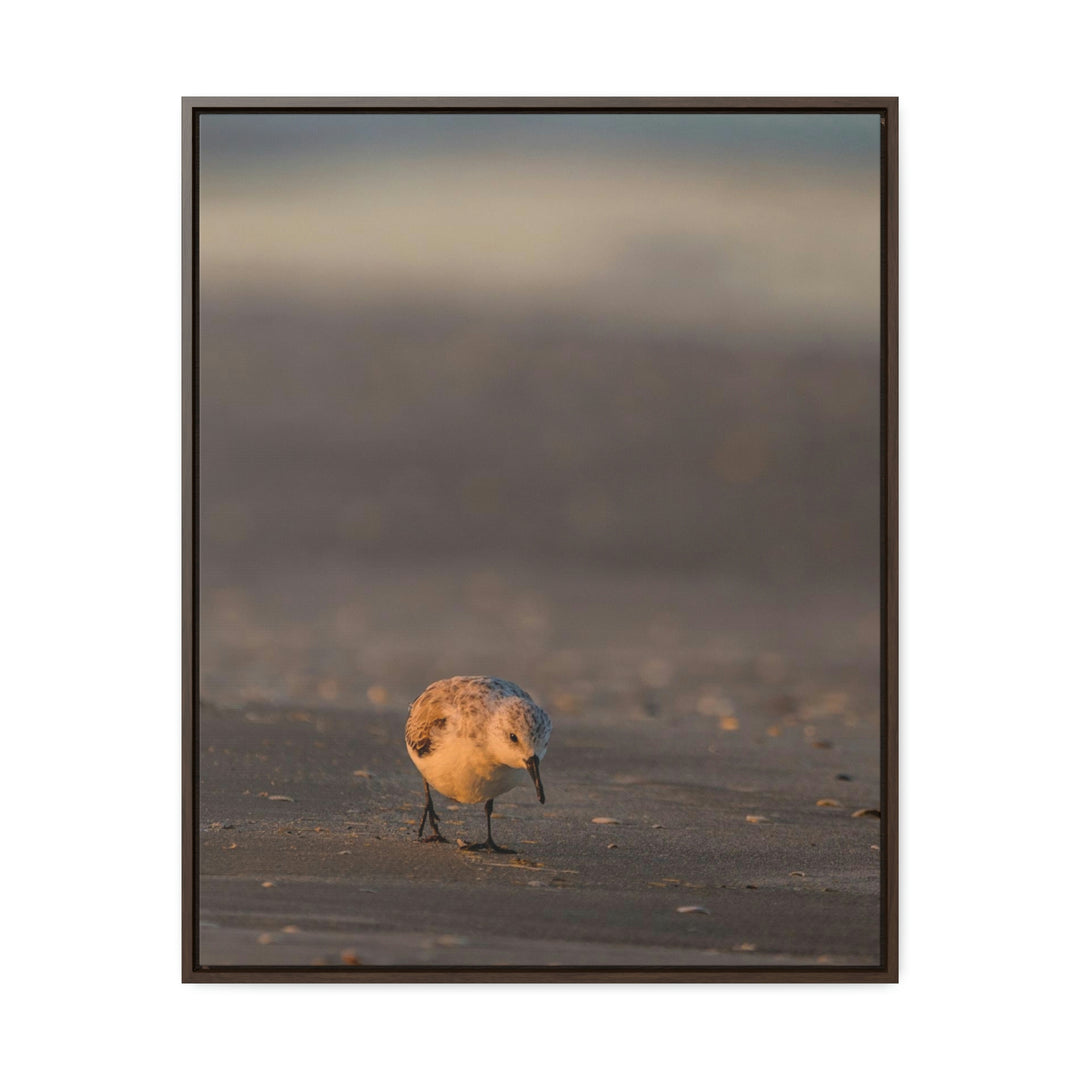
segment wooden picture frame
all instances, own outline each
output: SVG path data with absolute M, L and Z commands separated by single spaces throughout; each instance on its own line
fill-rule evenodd
M 898 100 L 895 98 L 185 98 L 182 104 L 182 140 L 183 140 L 183 284 L 182 284 L 182 327 L 183 327 L 183 731 L 182 731 L 182 809 L 183 902 L 182 902 L 182 977 L 185 982 L 896 982 L 898 978 Z M 863 373 L 874 378 L 873 415 L 868 415 L 861 397 L 858 418 L 863 430 L 872 425 L 876 431 L 875 488 L 859 491 L 860 506 L 874 504 L 878 542 L 870 554 L 876 559 L 877 773 L 873 797 L 859 807 L 837 798 L 832 788 L 822 787 L 820 805 L 813 808 L 823 822 L 844 820 L 844 828 L 865 830 L 866 850 L 872 831 L 875 846 L 877 921 L 874 925 L 875 956 L 860 955 L 855 963 L 804 953 L 793 960 L 780 954 L 765 956 L 751 940 L 743 940 L 739 925 L 725 936 L 717 927 L 728 901 L 742 887 L 740 874 L 732 867 L 729 880 L 696 888 L 701 882 L 686 882 L 674 873 L 668 881 L 634 881 L 643 896 L 664 897 L 665 910 L 680 911 L 672 925 L 705 928 L 694 930 L 703 942 L 692 963 L 673 963 L 671 958 L 682 946 L 670 945 L 672 932 L 643 937 L 640 950 L 632 956 L 644 955 L 653 947 L 660 958 L 657 962 L 588 963 L 589 939 L 581 939 L 581 948 L 565 950 L 566 957 L 551 965 L 533 959 L 515 963 L 505 952 L 486 963 L 482 957 L 463 962 L 458 959 L 472 939 L 483 934 L 456 932 L 454 927 L 420 926 L 417 931 L 430 936 L 435 944 L 424 944 L 429 961 L 392 964 L 379 961 L 376 949 L 369 958 L 362 949 L 341 950 L 324 911 L 312 929 L 304 925 L 304 900 L 288 881 L 318 877 L 333 880 L 335 864 L 328 854 L 324 869 L 317 874 L 311 868 L 317 864 L 315 855 L 305 854 L 304 844 L 319 845 L 319 850 L 328 852 L 322 832 L 330 833 L 345 817 L 348 803 L 359 799 L 349 788 L 353 775 L 364 772 L 362 754 L 347 760 L 352 751 L 340 755 L 341 789 L 350 793 L 339 810 L 320 811 L 321 817 L 280 817 L 278 810 L 287 802 L 292 813 L 292 796 L 281 795 L 276 805 L 256 790 L 244 793 L 252 825 L 250 835 L 261 843 L 263 852 L 274 850 L 280 828 L 281 850 L 287 849 L 296 862 L 289 873 L 253 859 L 241 876 L 251 905 L 246 915 L 237 915 L 236 932 L 257 943 L 261 939 L 266 962 L 218 962 L 211 958 L 208 963 L 206 931 L 220 932 L 223 942 L 235 928 L 199 927 L 206 887 L 200 883 L 200 868 L 212 856 L 218 867 L 229 845 L 242 852 L 233 838 L 247 837 L 247 818 L 233 822 L 215 819 L 200 806 L 200 790 L 207 790 L 216 770 L 227 772 L 232 767 L 210 764 L 210 746 L 217 740 L 216 730 L 207 727 L 208 717 L 223 715 L 212 711 L 217 705 L 208 703 L 200 648 L 207 648 L 206 618 L 200 592 L 207 570 L 205 542 L 207 463 L 204 436 L 208 416 L 215 408 L 214 391 L 206 388 L 220 383 L 206 366 L 218 362 L 216 352 L 207 356 L 205 312 L 208 285 L 203 263 L 207 256 L 207 192 L 203 188 L 208 166 L 203 137 L 206 125 L 218 118 L 294 117 L 298 122 L 308 117 L 382 117 L 384 127 L 403 117 L 475 117 L 477 120 L 530 116 L 646 118 L 658 133 L 656 146 L 662 146 L 664 117 L 751 117 L 759 124 L 772 118 L 855 117 L 873 118 L 880 128 L 877 164 L 878 258 L 871 269 L 877 272 L 873 317 L 877 319 L 878 352 Z M 794 733 L 792 739 L 803 739 L 797 750 L 810 756 L 797 759 L 812 762 L 800 775 L 800 783 L 824 775 L 821 756 L 835 752 L 836 736 L 814 733 L 814 707 L 789 703 L 787 714 L 780 708 L 774 724 L 780 734 L 768 735 L 764 718 L 749 723 L 740 730 L 731 706 L 719 693 L 697 706 L 686 706 L 695 717 L 680 720 L 677 690 L 658 676 L 655 684 L 670 696 L 672 733 L 691 731 L 704 746 L 708 730 L 722 733 L 716 739 L 732 736 L 743 740 L 741 753 L 751 760 L 788 736 L 785 723 Z M 647 235 L 627 258 L 664 263 L 655 273 L 697 274 L 697 261 L 712 257 L 689 246 L 685 250 L 664 247 L 661 236 Z M 596 815 L 581 809 L 588 804 L 582 791 L 574 820 L 580 824 L 580 835 L 591 837 L 581 857 L 598 860 L 609 850 L 608 842 L 615 851 L 622 826 L 605 826 L 602 802 L 595 803 Z M 291 711 L 305 719 L 289 721 L 288 740 L 315 739 L 319 731 L 320 706 L 306 707 L 303 694 L 297 700 L 272 695 L 262 704 L 276 716 Z M 774 829 L 776 850 L 789 852 L 795 842 L 786 832 L 782 814 L 742 813 L 735 794 L 725 803 L 725 827 L 740 821 L 748 829 Z M 380 761 L 394 762 L 401 772 L 386 780 L 380 822 L 396 811 L 386 809 L 404 786 L 419 793 L 419 779 L 408 759 L 402 734 L 395 758 L 388 748 Z M 843 905 L 846 893 L 823 886 L 814 893 L 812 918 L 867 918 L 865 897 L 854 907 Z M 404 725 L 408 698 L 401 700 L 381 685 L 369 687 L 368 700 L 387 732 Z M 785 902 L 798 919 L 798 904 L 791 900 L 793 889 L 801 889 L 800 897 L 810 898 L 809 886 L 800 884 L 799 867 L 791 866 L 791 881 L 785 886 L 776 876 L 781 870 L 769 871 L 771 884 L 759 889 L 763 909 Z M 325 724 L 331 732 L 346 731 L 355 713 L 348 702 L 330 694 L 325 701 Z M 513 897 L 535 896 L 545 891 L 553 879 L 541 856 L 525 861 L 542 872 L 544 888 L 500 892 L 500 904 L 516 903 Z M 380 838 L 382 859 L 392 859 L 413 837 L 400 831 L 405 819 L 395 820 L 393 837 Z M 560 708 L 580 717 L 580 710 L 589 708 L 568 691 L 560 706 L 554 709 L 552 747 L 558 748 Z M 312 960 L 286 962 L 274 959 L 310 933 Z M 654 851 L 646 823 L 628 821 L 642 850 Z M 634 287 L 642 297 L 663 289 L 663 281 L 644 276 Z M 405 864 L 393 888 L 405 904 L 411 887 Z M 476 832 L 482 820 L 473 809 L 460 810 L 465 832 Z M 842 731 L 844 705 L 824 714 L 817 726 L 835 724 Z M 215 284 L 237 264 L 224 259 L 214 264 Z M 585 754 L 588 740 L 580 734 L 587 729 L 587 721 L 574 719 L 573 729 Z M 844 881 L 856 875 L 856 870 L 843 863 L 835 865 L 835 874 Z M 403 933 L 400 926 L 376 923 L 369 933 Z M 267 897 L 294 893 L 271 910 L 262 905 Z M 594 535 L 601 527 L 590 517 L 582 526 L 582 536 Z M 432 659 L 430 681 L 456 673 L 438 668 Z M 483 502 L 489 495 L 483 485 L 477 487 L 476 506 L 491 507 Z M 522 822 L 535 821 L 539 808 L 522 809 Z M 352 821 L 357 830 L 364 824 L 363 801 Z M 565 831 L 574 828 L 564 816 L 550 827 Z M 860 889 L 870 889 L 864 877 L 871 863 L 864 859 Z M 266 890 L 253 867 L 265 864 Z M 256 772 L 236 772 L 238 786 Z M 611 842 L 596 833 L 606 827 L 613 829 Z M 437 858 L 459 856 L 453 851 L 431 852 Z M 237 724 L 243 723 L 243 706 L 235 704 Z M 234 201 L 245 198 L 242 187 L 232 189 Z M 322 673 L 327 686 L 342 676 Z M 256 259 L 262 250 L 254 246 L 245 258 Z M 797 122 L 784 121 L 799 140 Z M 257 170 L 259 161 L 249 157 L 245 167 Z M 584 863 L 562 870 L 579 875 Z M 346 617 L 339 631 L 345 635 L 351 631 Z M 557 775 L 553 767 L 544 782 L 550 785 Z M 859 738 L 867 738 L 868 726 L 859 729 Z M 528 849 L 528 855 L 541 852 L 543 845 Z M 418 795 L 413 819 L 422 810 Z M 788 692 L 778 683 L 777 699 Z M 551 843 L 548 847 L 562 852 L 569 849 Z M 740 898 L 737 910 L 747 911 L 746 903 Z M 574 844 L 573 833 L 559 844 Z M 426 684 L 412 685 L 418 695 Z M 632 784 L 626 797 L 633 806 Z M 815 174 L 814 184 L 828 183 Z M 275 778 L 266 769 L 267 785 Z M 355 900 L 371 895 L 357 891 Z M 864 545 L 859 557 L 870 557 Z M 514 676 L 497 670 L 487 674 Z M 225 875 L 207 875 L 216 882 Z M 276 662 L 276 653 L 268 659 L 269 666 Z M 259 949 L 248 950 L 244 955 L 254 955 Z M 260 715 L 251 724 L 264 723 Z M 596 549 L 604 557 L 600 540 Z M 438 882 L 426 882 L 431 890 Z

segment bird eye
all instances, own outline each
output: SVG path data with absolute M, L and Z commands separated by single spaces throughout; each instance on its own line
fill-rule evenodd
M 518 742 L 518 738 L 516 734 L 510 734 L 510 741 L 517 743 Z

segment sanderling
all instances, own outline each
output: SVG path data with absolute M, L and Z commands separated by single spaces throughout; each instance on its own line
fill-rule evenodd
M 412 703 L 406 726 L 406 743 L 409 755 L 424 779 L 426 803 L 418 835 L 421 840 L 443 842 L 431 796 L 431 787 L 458 803 L 476 803 L 486 799 L 487 841 L 467 846 L 469 850 L 487 849 L 504 853 L 515 853 L 495 845 L 490 832 L 494 798 L 523 782 L 526 774 L 533 780 L 540 803 L 546 801 L 538 767 L 550 739 L 551 723 L 547 715 L 521 687 L 501 679 L 479 676 L 456 676 L 433 683 Z M 432 836 L 423 837 L 425 823 L 431 820 Z

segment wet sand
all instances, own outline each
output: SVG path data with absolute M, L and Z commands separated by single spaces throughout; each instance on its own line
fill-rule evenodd
M 587 710 L 566 698 L 551 708 L 555 732 L 543 768 L 547 805 L 523 787 L 496 801 L 495 838 L 518 855 L 463 852 L 453 841 L 483 838 L 483 807 L 437 803 L 448 845 L 417 844 L 422 785 L 404 751 L 400 704 L 306 708 L 255 705 L 224 707 L 205 702 L 200 709 L 198 955 L 201 966 L 515 966 L 610 965 L 679 967 L 765 965 L 874 966 L 878 963 L 880 820 L 856 811 L 878 808 L 877 729 L 820 706 L 810 725 L 789 700 L 749 703 L 737 719 L 694 711 L 663 718 Z

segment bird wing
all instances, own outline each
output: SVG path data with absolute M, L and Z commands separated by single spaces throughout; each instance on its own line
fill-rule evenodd
M 437 744 L 439 732 L 445 727 L 447 720 L 447 703 L 435 687 L 430 687 L 412 704 L 406 726 L 406 744 L 421 758 L 431 752 Z

